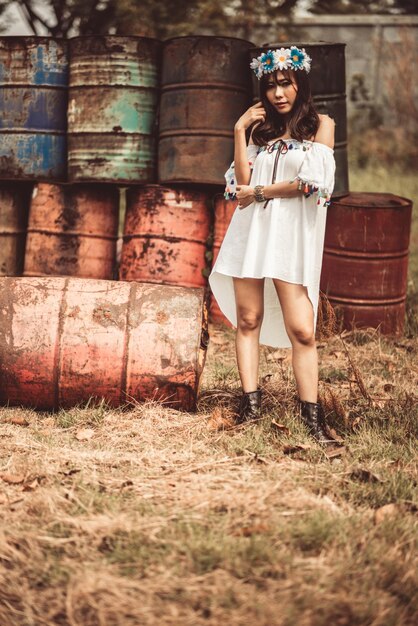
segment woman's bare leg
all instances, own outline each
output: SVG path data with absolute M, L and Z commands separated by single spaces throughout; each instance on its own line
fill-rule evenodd
M 238 368 L 241 380 L 243 391 L 249 393 L 257 390 L 258 384 L 259 354 L 259 338 L 264 309 L 264 279 L 240 278 L 233 278 L 234 285 L 237 313 L 236 351 Z
M 312 304 L 308 296 L 307 290 L 304 286 L 274 279 L 274 283 L 283 313 L 285 327 L 292 345 L 292 364 L 300 400 L 316 403 L 318 395 L 318 360 L 314 330 L 314 314 Z

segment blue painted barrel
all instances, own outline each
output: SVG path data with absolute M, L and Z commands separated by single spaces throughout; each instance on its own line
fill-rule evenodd
M 20 37 L 10 36 L 0 38 L 0 178 L 12 180 L 66 181 L 66 143 L 68 76 L 68 64 L 67 41 L 48 37 Z

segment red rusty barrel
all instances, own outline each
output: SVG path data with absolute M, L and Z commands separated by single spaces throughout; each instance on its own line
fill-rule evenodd
M 360 327 L 379 327 L 383 334 L 401 335 L 404 327 L 408 257 L 412 204 L 410 200 L 386 193 L 352 193 L 345 197 L 334 199 L 328 210 L 321 283 L 321 290 L 326 293 L 332 305 L 339 309 L 345 328 Z
M 87 278 L 112 278 L 116 257 L 116 245 L 118 225 L 119 193 L 117 187 L 86 184 L 70 185 L 51 185 L 43 182 L 34 188 L 30 210 L 26 248 L 24 275 L 29 276 L 56 275 L 75 276 Z
M 170 184 L 175 182 L 224 185 L 224 174 L 232 160 L 235 122 L 251 103 L 251 80 L 247 50 L 254 44 L 245 40 L 230 37 L 188 36 L 172 38 L 164 42 L 162 72 L 162 90 L 160 106 L 158 162 L 159 182 Z
M 32 185 L 23 183 L 2 182 L 0 185 L 0 276 L 12 276 L 21 274 L 23 267 L 26 233 L 28 215 Z
M 187 410 L 195 410 L 200 376 L 203 368 L 207 338 L 204 290 L 146 284 L 57 277 L 42 278 L 0 278 L 0 314 L 3 321 L 0 327 L 0 402 L 44 409 L 54 409 L 86 402 L 91 398 L 103 398 L 114 407 L 133 400 L 156 399 L 176 408 Z
M 230 222 L 237 206 L 237 200 L 226 200 L 222 194 L 216 194 L 214 201 L 214 212 L 215 216 L 214 229 L 213 252 L 213 258 L 212 265 L 214 265 L 216 260 L 223 240 Z M 211 299 L 210 310 L 210 318 L 212 322 L 221 323 L 231 326 L 229 320 L 224 316 L 219 307 L 215 298 L 212 295 Z
M 127 190 L 126 201 L 126 216 L 120 270 L 120 280 L 136 280 L 157 283 L 178 285 L 186 287 L 197 287 L 207 285 L 207 242 L 211 227 L 210 195 L 202 191 L 186 189 L 173 189 L 155 185 L 143 187 L 133 187 Z

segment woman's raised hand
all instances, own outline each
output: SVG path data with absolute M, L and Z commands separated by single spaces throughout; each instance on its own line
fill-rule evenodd
M 254 188 L 250 186 L 246 185 L 241 185 L 236 187 L 237 192 L 236 197 L 239 203 L 238 208 L 242 209 L 250 205 L 254 200 Z
M 245 130 L 255 123 L 259 124 L 264 122 L 266 117 L 266 112 L 263 104 L 260 102 L 248 108 L 238 120 L 235 125 L 235 130 Z

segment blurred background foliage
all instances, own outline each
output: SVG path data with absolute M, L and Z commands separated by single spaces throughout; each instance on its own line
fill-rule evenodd
M 8 27 L 6 11 L 12 3 L 18 7 L 24 19 L 34 34 L 45 34 L 45 29 L 50 35 L 66 37 L 78 35 L 97 34 L 141 35 L 163 38 L 179 35 L 200 34 L 234 35 L 234 28 L 239 26 L 244 32 L 244 37 L 250 37 L 253 24 L 273 19 L 278 16 L 293 16 L 298 9 L 307 9 L 314 14 L 388 14 L 393 15 L 418 14 L 418 0 L 186 0 L 166 0 L 160 3 L 153 0 L 13 0 L 0 0 L 0 32 Z

